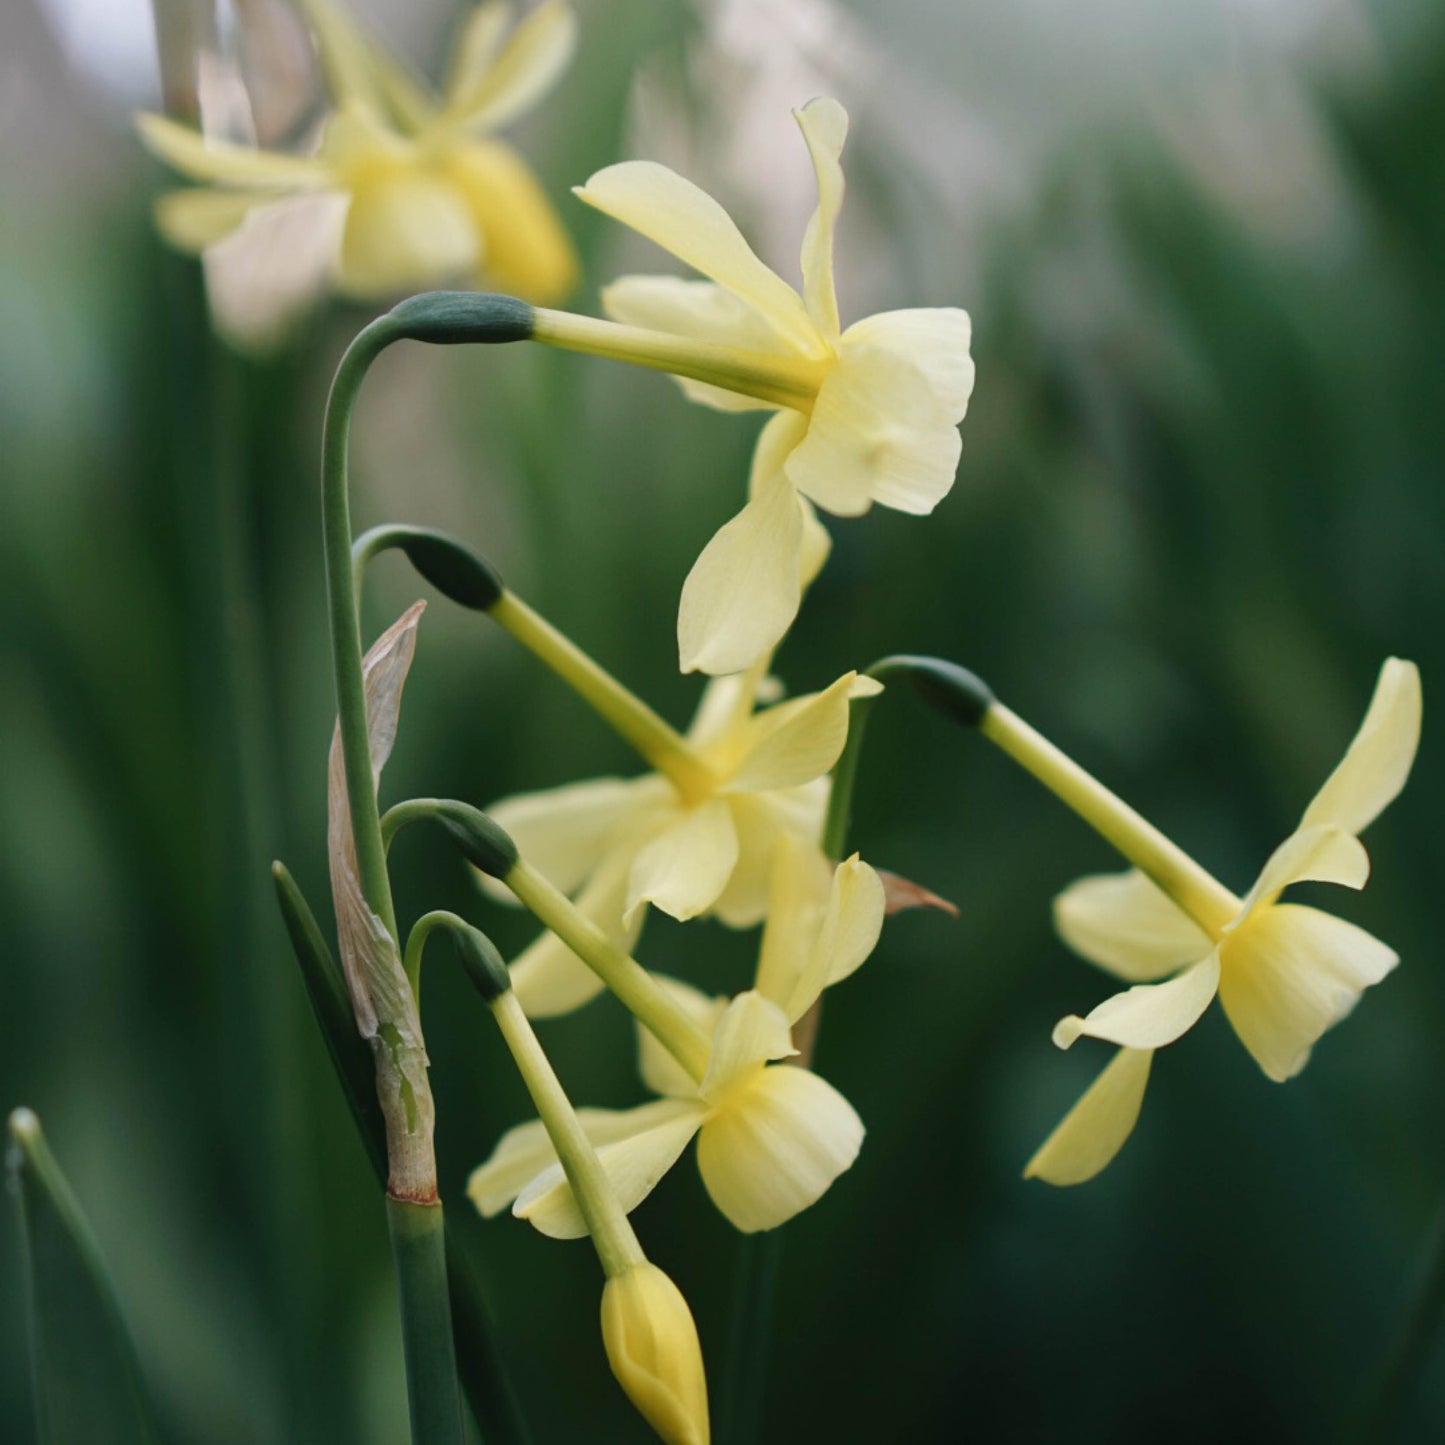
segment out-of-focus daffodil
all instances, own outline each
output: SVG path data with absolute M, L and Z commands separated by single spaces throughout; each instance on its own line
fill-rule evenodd
M 915 514 L 928 514 L 953 485 L 960 449 L 959 431 L 974 380 L 968 314 L 958 309 L 911 309 L 874 315 L 842 330 L 833 281 L 833 233 L 845 190 L 840 160 L 848 116 L 836 101 L 820 97 L 795 113 L 815 169 L 820 201 L 803 237 L 801 294 L 760 261 L 721 206 L 696 186 L 655 162 L 628 162 L 607 167 L 576 191 L 582 200 L 644 235 L 708 278 L 624 277 L 603 291 L 603 306 L 616 325 L 544 310 L 536 315 L 535 340 L 671 371 L 695 401 L 726 410 L 776 410 L 759 439 L 748 505 L 710 541 L 687 580 L 678 617 L 681 667 L 716 674 L 741 671 L 778 642 L 796 614 L 806 573 L 805 537 L 813 521 L 803 497 L 838 516 L 857 516 L 877 503 Z
M 827 803 L 827 777 L 846 741 L 850 698 L 879 690 L 875 682 L 848 672 L 826 690 L 756 710 L 761 669 L 710 682 L 685 741 L 695 765 L 683 778 L 653 772 L 634 779 L 603 778 L 504 799 L 487 809 L 533 866 L 559 889 L 575 895 L 579 909 L 625 950 L 633 946 L 648 903 L 681 920 L 712 912 L 731 927 L 751 927 L 767 913 L 770 875 L 779 840 L 791 835 L 816 847 Z M 512 965 L 517 996 L 534 1017 L 563 1013 L 593 998 L 603 984 L 558 938 L 547 932 Z M 510 897 L 504 888 L 487 883 L 499 897 Z
M 1361 888 L 1370 866 L 1358 836 L 1401 791 L 1416 753 L 1421 723 L 1421 688 L 1415 664 L 1392 658 L 1385 664 L 1363 724 L 1343 759 L 1308 807 L 1296 831 L 1277 848 L 1242 901 L 1200 872 L 1191 888 L 1162 888 L 1142 871 L 1084 878 L 1057 898 L 1054 919 L 1063 938 L 1079 954 L 1133 985 L 1082 1017 L 1068 1016 L 1055 1027 L 1054 1042 L 1066 1049 L 1084 1035 L 1117 1044 L 1121 1050 L 1030 1161 L 1025 1173 L 1056 1184 L 1082 1183 L 1106 1166 L 1130 1134 L 1140 1109 L 1154 1051 L 1176 1040 L 1196 1022 L 1217 995 L 1235 1032 L 1269 1078 L 1283 1082 L 1302 1070 L 1321 1035 L 1350 1012 L 1364 988 L 1382 980 L 1399 961 L 1395 952 L 1362 929 L 1316 908 L 1278 901 L 1287 886 L 1308 880 Z
M 310 0 L 305 7 L 316 32 L 336 111 L 328 120 L 314 155 L 287 155 L 220 142 L 158 115 L 142 115 L 138 122 L 143 140 L 158 157 L 203 186 L 167 193 L 157 204 L 157 221 L 164 236 L 180 249 L 200 253 L 228 239 L 247 224 L 273 222 L 280 208 L 300 216 L 308 233 L 303 246 L 293 224 L 286 233 L 288 255 L 330 253 L 330 280 L 344 294 L 368 299 L 465 280 L 506 290 L 533 301 L 556 301 L 573 289 L 577 272 L 575 252 L 549 201 L 519 154 L 491 134 L 537 102 L 567 63 L 575 43 L 575 18 L 563 0 L 548 0 L 505 37 L 511 8 L 500 0 L 479 6 L 464 28 L 445 91 L 436 97 L 362 35 L 326 0 Z M 287 265 L 287 255 L 277 251 L 268 262 Z
M 644 1080 L 661 1098 L 628 1111 L 584 1110 L 578 1115 L 626 1210 L 636 1208 L 697 1136 L 699 1169 L 711 1197 L 726 1217 L 745 1233 L 774 1228 L 816 1201 L 856 1157 L 865 1131 L 855 1111 L 834 1088 L 808 1069 L 777 1063 L 795 1053 L 791 1031 L 827 986 L 851 974 L 876 946 L 886 909 L 883 885 L 873 870 L 855 856 L 831 872 L 814 849 L 788 841 L 778 848 L 773 867 L 772 894 L 755 987 L 726 1003 L 674 980 L 668 986 L 700 1026 L 711 1030 L 711 1048 L 702 1077 L 693 1077 L 647 1033 L 642 1035 L 640 1065 Z M 535 1121 L 510 1130 L 469 1182 L 468 1194 L 487 1217 L 514 1202 L 513 1212 L 547 1234 L 564 1239 L 585 1233 L 585 1223 L 543 1128 Z

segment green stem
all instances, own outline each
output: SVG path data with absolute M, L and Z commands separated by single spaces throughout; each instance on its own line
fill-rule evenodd
M 829 860 L 837 864 L 844 857 L 851 816 L 853 799 L 866 724 L 877 697 L 856 697 L 850 704 L 849 730 L 844 749 L 834 767 L 820 846 Z
M 568 685 L 653 767 L 670 779 L 688 801 L 698 801 L 713 794 L 719 780 L 673 728 L 560 631 L 509 590 L 488 610 L 493 619 Z
M 385 1204 L 398 1283 L 404 1352 L 408 1383 L 412 1437 L 416 1445 L 464 1445 L 465 1437 L 460 1404 L 455 1348 L 449 1305 L 443 1207 L 439 1203 L 417 1204 L 388 1197 Z
M 520 859 L 502 880 L 525 907 L 568 946 L 605 984 L 642 1025 L 647 1028 L 695 1080 L 701 1081 L 706 1073 L 711 1051 L 711 1041 L 675 1000 L 642 965 L 614 942 L 538 871 Z
M 645 1261 L 645 1255 L 593 1145 L 585 1133 L 575 1111 L 513 992 L 509 989 L 491 1001 L 492 1012 L 558 1156 L 605 1273 L 610 1279 Z

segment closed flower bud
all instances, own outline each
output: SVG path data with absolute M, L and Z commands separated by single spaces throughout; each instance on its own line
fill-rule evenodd
M 601 1312 L 603 1339 L 613 1373 L 637 1409 L 668 1445 L 708 1445 L 710 1436 L 705 1377 L 698 1336 L 689 1307 L 678 1288 L 662 1270 L 645 1261 L 606 1281 Z

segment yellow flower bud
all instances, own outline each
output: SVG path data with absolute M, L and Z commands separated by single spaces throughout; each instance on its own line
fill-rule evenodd
M 654 1265 L 645 1261 L 608 1280 L 603 1293 L 601 1315 L 604 1343 L 614 1375 L 641 1414 L 669 1445 L 708 1445 L 710 1434 L 704 1366 L 694 1321 L 684 1297 L 668 1276 Z

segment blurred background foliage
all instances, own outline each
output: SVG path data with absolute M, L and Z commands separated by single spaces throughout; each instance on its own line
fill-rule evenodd
M 655 257 L 564 196 L 594 168 L 629 153 L 675 161 L 720 196 L 786 270 L 812 199 L 786 107 L 831 90 L 855 120 L 839 264 L 845 311 L 960 303 L 974 314 L 979 376 L 956 490 L 928 523 L 886 512 L 834 526 L 835 553 L 778 665 L 795 690 L 899 648 L 961 659 L 1237 887 L 1249 879 L 1339 755 L 1390 652 L 1444 679 L 1445 26 L 1438 5 L 1339 0 L 1066 3 L 590 0 L 570 77 L 520 134 L 584 249 L 587 310 L 602 280 Z M 0 1104 L 36 1107 L 110 1257 L 170 1438 L 209 1442 L 398 1440 L 405 1412 L 382 1212 L 274 916 L 265 862 L 281 855 L 323 909 L 324 756 L 332 721 L 315 485 L 320 406 L 335 358 L 365 315 L 334 308 L 281 358 L 243 359 L 210 339 L 196 266 L 163 252 L 148 223 L 160 177 L 127 130 L 130 109 L 154 103 L 154 34 L 144 5 L 15 0 L 0 21 L 0 908 L 4 921 Z M 879 708 L 866 748 L 853 840 L 871 857 L 956 899 L 961 917 L 900 916 L 867 969 L 829 1001 L 819 1063 L 870 1125 L 859 1165 L 790 1229 L 765 1430 L 767 1440 L 1323 1440 L 1339 1426 L 1396 1327 L 1445 1185 L 1438 910 L 1445 766 L 1430 717 L 1413 784 L 1369 837 L 1377 877 L 1342 908 L 1406 959 L 1287 1089 L 1266 1082 L 1216 1016 L 1161 1058 L 1136 1138 L 1102 1179 L 1070 1192 L 1022 1182 L 1019 1167 L 1100 1061 L 1050 1047 L 1049 1026 L 1106 991 L 1050 934 L 1048 899 L 1076 874 L 1115 865 L 1100 844 L 1003 760 L 901 699 Z M 555 354 L 395 351 L 367 383 L 356 440 L 357 518 L 446 525 L 486 549 L 517 590 L 680 723 L 700 688 L 675 673 L 673 610 L 686 567 L 740 497 L 752 425 L 682 404 L 664 379 Z M 598 1348 L 598 1271 L 587 1249 L 469 1214 L 462 1181 L 526 1104 L 481 1007 L 444 963 L 425 985 L 444 1190 L 482 1253 L 516 1383 L 539 1440 L 641 1440 Z M 578 702 L 482 622 L 435 603 L 428 614 L 386 794 L 448 793 L 476 800 L 638 765 Z M 736 1241 L 683 1166 L 639 1212 L 647 1249 L 688 1292 L 719 1380 Z M 620 1106 L 639 1097 L 623 1015 L 603 1001 L 544 1031 L 574 1098 Z M 460 906 L 514 949 L 529 929 L 478 900 L 441 844 L 418 835 L 396 855 L 402 909 Z M 640 953 L 656 967 L 737 988 L 754 951 L 720 927 L 652 921 Z M 0 1270 L 0 1435 L 24 1439 L 29 1413 L 12 1210 Z M 443 54 L 449 6 L 370 3 L 362 13 L 422 66 Z M 1437 1344 L 1407 1406 L 1400 1439 L 1445 1436 L 1445 1356 Z M 367 623 L 378 630 L 419 592 L 395 559 L 375 568 Z M 235 2 L 242 35 L 288 33 L 278 4 Z M 247 57 L 260 117 L 268 72 Z

